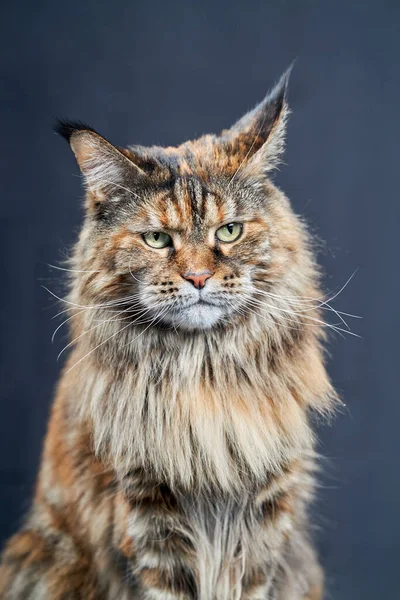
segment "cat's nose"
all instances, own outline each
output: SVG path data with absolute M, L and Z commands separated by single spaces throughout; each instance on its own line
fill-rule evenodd
M 189 271 L 181 275 L 183 278 L 189 281 L 198 289 L 200 289 L 204 287 L 207 280 L 208 279 L 213 276 L 214 273 L 209 270 L 203 270 L 205 271 L 197 272 Z

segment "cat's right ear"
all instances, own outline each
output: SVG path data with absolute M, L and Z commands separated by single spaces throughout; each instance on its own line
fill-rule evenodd
M 132 191 L 138 178 L 146 177 L 146 173 L 119 149 L 114 146 L 89 126 L 81 122 L 58 121 L 53 129 L 69 142 L 85 180 L 86 186 L 95 201 L 100 202 L 118 194 L 118 190 Z

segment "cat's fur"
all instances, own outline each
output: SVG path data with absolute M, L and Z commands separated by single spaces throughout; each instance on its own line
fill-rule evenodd
M 287 113 L 287 74 L 262 103 L 219 137 L 208 135 L 175 148 L 116 148 L 83 123 L 60 124 L 58 130 L 69 140 L 87 184 L 86 219 L 73 256 L 68 302 L 73 348 L 63 373 L 52 413 L 34 503 L 23 529 L 8 542 L 0 571 L 0 597 L 5 600 L 67 600 L 78 599 L 319 600 L 323 595 L 322 574 L 309 537 L 307 507 L 313 495 L 315 461 L 309 411 L 328 412 L 336 400 L 325 370 L 321 342 L 324 338 L 318 272 L 305 226 L 292 211 L 287 199 L 268 177 L 282 153 Z M 214 231 L 228 222 L 244 222 L 243 236 L 229 245 L 217 242 Z M 173 234 L 175 247 L 155 250 L 146 245 L 141 234 L 161 230 Z M 183 277 L 184 272 L 209 270 L 213 275 L 200 292 Z M 200 296 L 212 304 L 196 304 Z

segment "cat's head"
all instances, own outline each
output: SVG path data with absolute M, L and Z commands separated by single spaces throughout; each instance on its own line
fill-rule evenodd
M 68 139 L 84 177 L 87 190 L 87 217 L 79 245 L 77 270 L 81 271 L 78 284 L 80 304 L 113 307 L 138 323 L 161 324 L 189 330 L 197 330 L 229 326 L 258 312 L 262 304 L 274 304 L 277 292 L 294 295 L 305 290 L 304 282 L 312 271 L 302 226 L 292 212 L 286 198 L 269 180 L 269 173 L 279 162 L 284 145 L 285 128 L 288 112 L 286 96 L 288 77 L 287 72 L 265 100 L 231 127 L 218 135 L 208 135 L 174 148 L 146 148 L 135 146 L 125 149 L 115 147 L 89 127 L 81 123 L 59 123 L 57 130 Z M 273 323 L 288 315 L 271 310 L 270 317 Z

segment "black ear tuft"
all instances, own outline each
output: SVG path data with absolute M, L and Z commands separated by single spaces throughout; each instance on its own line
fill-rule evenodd
M 294 64 L 292 64 L 282 75 L 277 83 L 271 91 L 269 95 L 269 101 L 275 103 L 279 112 L 287 101 L 288 91 L 288 86 L 290 77 Z
M 264 102 L 265 105 L 269 104 L 273 113 L 275 111 L 276 118 L 277 116 L 278 118 L 282 110 L 287 104 L 288 88 L 290 76 L 294 65 L 294 61 L 280 78 L 274 87 L 270 92 Z
M 81 131 L 90 131 L 96 133 L 96 132 L 93 128 L 81 121 L 74 121 L 64 120 L 58 119 L 54 125 L 53 128 L 55 132 L 65 138 L 69 142 L 71 137 L 74 132 Z

